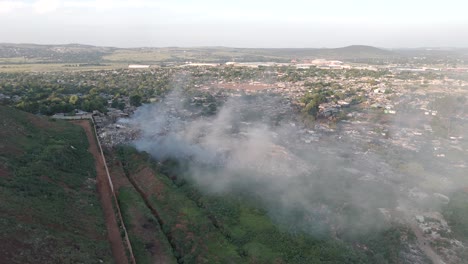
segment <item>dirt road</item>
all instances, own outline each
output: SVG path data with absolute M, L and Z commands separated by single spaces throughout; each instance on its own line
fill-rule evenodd
M 120 231 L 112 203 L 112 192 L 108 181 L 103 159 L 98 148 L 94 133 L 89 120 L 82 120 L 78 121 L 70 121 L 73 123 L 79 125 L 84 128 L 89 142 L 89 147 L 88 151 L 91 152 L 95 160 L 97 177 L 96 175 L 97 187 L 105 217 L 106 224 L 108 235 L 108 239 L 110 243 L 114 259 L 116 264 L 128 264 L 128 260 L 125 251 L 124 243 L 120 233 Z
M 440 257 L 432 248 L 429 244 L 429 240 L 427 242 L 422 231 L 413 219 L 407 218 L 407 220 L 411 228 L 417 239 L 419 248 L 423 251 L 430 260 L 435 264 L 444 264 L 444 263 Z

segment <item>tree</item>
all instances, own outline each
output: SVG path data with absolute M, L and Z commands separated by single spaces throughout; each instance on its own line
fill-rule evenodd
M 319 108 L 319 104 L 314 100 L 311 100 L 305 107 L 303 110 L 304 112 L 309 114 L 315 117 L 318 112 Z
M 139 95 L 131 95 L 130 98 L 130 105 L 138 107 L 139 106 L 141 106 L 142 97 Z
M 77 95 L 72 95 L 69 100 L 69 103 L 73 105 L 75 105 L 78 100 L 79 99 Z
M 121 109 L 119 110 L 124 110 L 125 106 L 125 103 L 121 102 L 118 98 L 116 98 L 112 100 L 111 106 L 114 108 Z

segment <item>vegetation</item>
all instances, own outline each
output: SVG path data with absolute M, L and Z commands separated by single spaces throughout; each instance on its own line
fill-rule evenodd
M 177 263 L 172 251 L 171 247 L 160 227 L 156 218 L 154 217 L 142 198 L 134 188 L 129 186 L 119 188 L 118 193 L 119 204 L 122 212 L 125 224 L 129 233 L 129 238 L 131 242 L 134 255 L 137 263 L 147 264 L 154 263 L 155 261 L 163 263 Z
M 88 145 L 84 131 L 79 127 L 65 122 L 51 121 L 9 108 L 0 106 L 0 117 L 2 128 L 0 132 L 0 201 L 0 256 L 0 261 L 7 263 L 94 263 L 111 262 L 111 253 L 107 238 L 104 217 L 96 191 L 95 182 L 95 169 L 92 156 L 87 151 Z
M 304 114 L 308 114 L 314 117 L 317 117 L 319 109 L 319 105 L 322 103 L 327 101 L 325 93 L 327 93 L 326 91 L 320 90 L 319 91 L 312 93 L 308 93 L 303 97 L 301 98 L 301 102 L 304 103 L 305 107 L 301 110 Z
M 152 78 L 153 72 L 142 72 L 131 74 L 125 70 L 118 73 L 105 72 L 67 73 L 46 73 L 42 74 L 32 73 L 25 74 L 21 73 L 0 73 L 0 93 L 9 97 L 0 101 L 1 104 L 14 106 L 19 109 L 36 114 L 51 115 L 57 113 L 73 113 L 77 109 L 90 112 L 95 110 L 106 113 L 108 107 L 112 106 L 116 108 L 122 109 L 126 106 L 138 106 L 155 96 L 163 93 L 169 89 L 169 79 L 171 73 L 167 70 L 161 70 L 157 79 Z
M 468 242 L 468 221 L 465 219 L 468 219 L 468 192 L 460 190 L 451 195 L 449 204 L 445 206 L 443 212 L 444 216 L 447 220 L 452 229 L 454 234 L 460 239 L 465 242 Z

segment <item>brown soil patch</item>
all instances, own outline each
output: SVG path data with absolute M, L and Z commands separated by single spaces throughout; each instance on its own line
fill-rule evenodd
M 28 121 L 36 127 L 45 130 L 50 129 L 52 125 L 49 121 L 37 116 L 31 115 L 27 115 L 27 117 Z
M 11 260 L 16 258 L 19 255 L 21 251 L 26 250 L 30 250 L 30 246 L 27 245 L 14 238 L 10 238 L 12 239 L 0 239 L 0 263 L 11 263 Z
M 14 144 L 10 142 L 5 144 L 1 144 L 4 142 L 1 142 L 1 138 L 8 138 L 11 136 L 7 135 L 2 135 L 0 132 L 0 155 L 11 156 L 18 157 L 24 154 L 24 151 L 20 148 L 17 146 L 11 144 Z
M 114 187 L 115 190 L 118 194 L 118 190 L 122 187 L 130 187 L 132 186 L 128 179 L 127 178 L 123 169 L 123 167 L 120 161 L 116 160 L 114 160 L 114 157 L 106 154 L 106 158 L 108 161 L 108 166 L 112 180 Z M 111 161 L 111 164 L 109 164 L 109 161 Z
M 5 165 L 0 163 L 0 177 L 7 178 L 11 176 L 11 175 L 9 171 Z
M 63 182 L 59 181 L 55 181 L 50 178 L 51 177 L 46 176 L 42 176 L 39 178 L 49 183 L 54 184 L 61 186 L 64 190 L 68 192 L 72 192 L 74 190 L 72 189 L 68 186 L 68 185 Z
M 162 197 L 164 189 L 164 184 L 159 181 L 156 177 L 153 170 L 151 168 L 147 167 L 142 167 L 136 174 L 132 175 L 132 177 L 145 192 L 146 196 L 155 195 L 159 198 Z
M 71 122 L 84 128 L 89 142 L 89 147 L 88 151 L 91 152 L 95 160 L 97 179 L 97 187 L 100 197 L 102 207 L 104 212 L 108 235 L 115 263 L 120 264 L 128 264 L 128 260 L 125 251 L 124 243 L 121 237 L 117 219 L 114 211 L 112 202 L 113 198 L 104 164 L 104 161 L 98 148 L 97 142 L 94 134 L 94 130 L 91 126 L 89 120 L 79 120 Z
M 135 208 L 131 208 L 129 213 L 132 215 L 132 231 L 144 242 L 145 250 L 150 253 L 153 263 L 169 263 L 170 257 L 166 255 L 166 252 L 164 252 L 164 248 L 160 241 L 156 235 L 164 236 L 160 230 L 157 222 L 149 219 L 143 215 L 141 211 L 140 211 Z

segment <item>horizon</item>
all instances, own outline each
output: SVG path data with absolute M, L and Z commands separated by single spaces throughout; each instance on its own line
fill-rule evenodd
M 247 47 L 225 46 L 214 45 L 200 46 L 137 46 L 127 47 L 112 45 L 97 45 L 85 43 L 75 42 L 77 43 L 45 43 L 23 42 L 0 42 L 0 45 L 26 45 L 49 46 L 63 46 L 74 45 L 89 46 L 101 48 L 129 49 L 136 49 L 153 48 L 157 49 L 172 48 L 182 49 L 185 48 L 189 49 L 206 48 L 218 48 L 241 49 L 341 49 L 353 47 L 360 47 L 373 48 L 392 51 L 393 50 L 429 50 L 433 49 L 438 50 L 459 50 L 468 49 L 468 46 L 462 46 L 458 47 L 454 46 L 430 46 L 408 47 L 385 47 L 375 46 L 364 44 L 353 44 L 344 46 L 332 47 Z

